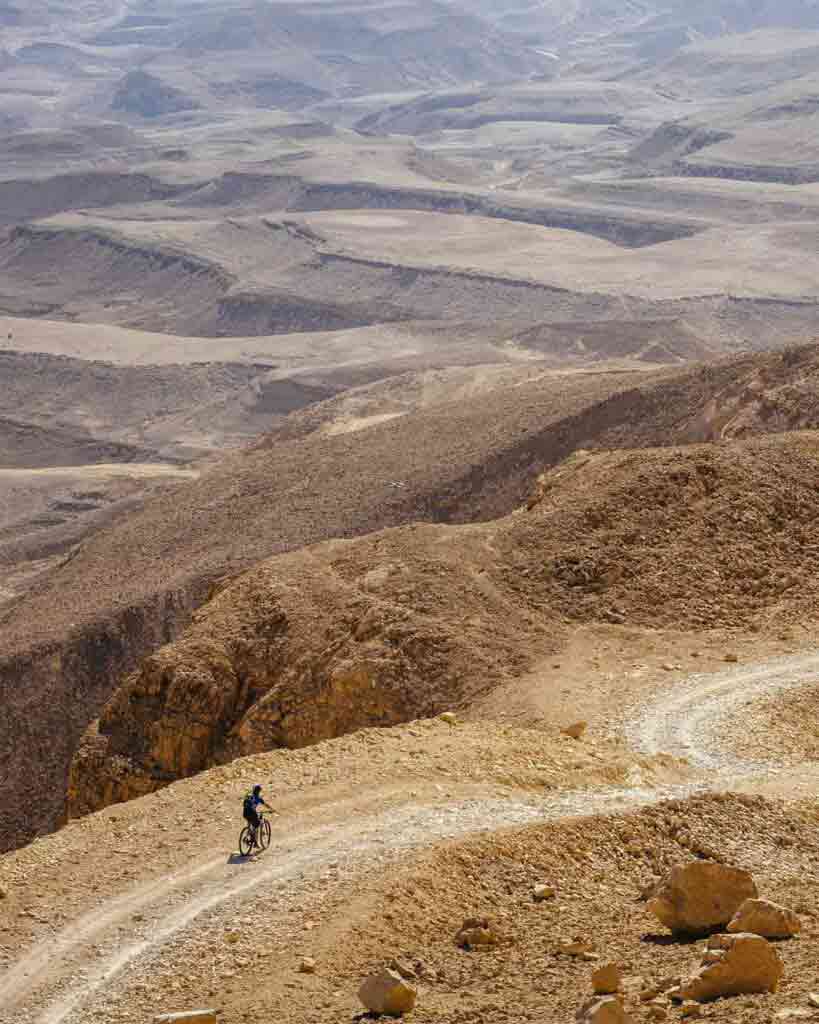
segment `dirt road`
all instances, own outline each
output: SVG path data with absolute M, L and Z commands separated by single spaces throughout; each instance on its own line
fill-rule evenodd
M 819 653 L 813 651 L 756 664 L 736 667 L 714 675 L 696 675 L 677 682 L 634 716 L 625 729 L 632 746 L 646 753 L 664 752 L 686 758 L 694 767 L 708 772 L 714 788 L 770 790 L 773 784 L 787 796 L 794 785 L 805 791 L 819 783 L 819 767 L 801 765 L 795 779 L 793 769 L 777 763 L 776 754 L 770 755 L 766 735 L 759 735 L 756 745 L 760 752 L 759 759 L 739 759 L 728 750 L 723 736 L 734 730 L 755 728 L 753 723 L 742 719 L 741 710 L 759 699 L 809 686 L 819 678 Z
M 0 1020 L 12 1024 L 71 1024 L 112 1019 L 106 997 L 111 988 L 137 984 L 148 977 L 157 959 L 171 964 L 184 936 L 199 927 L 213 930 L 223 920 L 235 919 L 238 910 L 263 888 L 275 888 L 278 905 L 300 897 L 330 872 L 333 886 L 419 847 L 476 832 L 594 813 L 610 813 L 711 788 L 747 787 L 777 771 L 777 766 L 760 761 L 742 763 L 719 749 L 719 734 L 736 711 L 756 697 L 813 683 L 819 676 L 819 653 L 810 653 L 752 666 L 734 668 L 711 676 L 694 676 L 635 711 L 625 730 L 632 744 L 647 752 L 665 751 L 684 756 L 708 774 L 700 781 L 677 786 L 647 787 L 636 777 L 632 787 L 592 792 L 572 791 L 516 800 L 457 797 L 436 803 L 407 802 L 376 814 L 366 812 L 377 803 L 373 791 L 335 807 L 332 821 L 316 829 L 307 821 L 264 856 L 247 860 L 221 853 L 143 887 L 126 891 L 25 951 L 0 980 Z

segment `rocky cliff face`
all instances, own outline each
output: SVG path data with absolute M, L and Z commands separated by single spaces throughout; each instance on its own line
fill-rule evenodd
M 65 819 L 65 783 L 69 761 L 79 745 L 90 716 L 103 707 L 110 694 L 112 681 L 139 666 L 145 650 L 167 643 L 181 629 L 194 605 L 201 603 L 203 595 L 194 588 L 174 590 L 153 601 L 118 609 L 108 621 L 96 622 L 72 632 L 62 645 L 42 643 L 28 655 L 5 655 L 0 661 L 0 706 L 3 710 L 4 727 L 0 728 L 0 781 L 6 791 L 6 801 L 0 801 L 0 849 L 11 848 L 32 838 L 32 828 L 51 830 Z M 30 792 L 39 792 L 37 819 L 33 820 L 27 809 Z
M 311 551 L 275 558 L 222 589 L 198 614 L 181 640 L 159 650 L 126 680 L 85 735 L 70 770 L 68 809 L 70 818 L 149 792 L 177 779 L 241 756 L 280 747 L 300 747 L 366 726 L 388 725 L 435 713 L 497 682 L 507 671 L 504 662 L 517 670 L 529 657 L 513 650 L 544 653 L 552 648 L 551 635 L 528 619 L 524 607 L 500 615 L 501 594 L 483 576 L 484 548 L 450 542 L 445 527 L 409 527 L 409 541 L 402 529 L 356 542 L 332 542 Z M 473 567 L 458 575 L 459 605 L 453 608 L 450 583 L 462 558 Z M 491 635 L 489 644 L 478 641 L 482 631 Z

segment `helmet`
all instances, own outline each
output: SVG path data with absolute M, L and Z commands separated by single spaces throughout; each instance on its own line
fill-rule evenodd
M 258 784 L 254 785 L 253 790 L 254 795 L 260 793 L 262 788 L 262 786 Z

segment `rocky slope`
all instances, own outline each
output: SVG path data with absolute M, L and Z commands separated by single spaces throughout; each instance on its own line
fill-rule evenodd
M 117 88 L 111 104 L 111 111 L 134 115 L 144 118 L 153 118 L 198 109 L 199 104 L 178 89 L 164 84 L 161 80 L 143 71 L 134 71 L 125 76 Z
M 323 436 L 320 419 L 307 412 L 294 440 L 274 436 L 255 450 L 230 457 L 197 482 L 183 486 L 84 543 L 54 574 L 42 577 L 23 598 L 4 610 L 0 624 L 4 653 L 0 668 L 0 691 L 12 728 L 0 738 L 0 831 L 10 847 L 25 835 L 19 808 L 33 777 L 46 795 L 41 827 L 50 828 L 61 818 L 69 763 L 86 728 L 99 714 L 123 675 L 138 668 L 143 657 L 179 634 L 214 582 L 241 572 L 266 557 L 334 537 L 349 537 L 415 520 L 466 521 L 504 516 L 528 499 L 536 476 L 580 448 L 650 446 L 719 438 L 724 425 L 708 409 L 731 408 L 731 421 L 750 433 L 814 425 L 813 399 L 817 349 L 807 347 L 780 354 L 750 357 L 701 368 L 664 371 L 636 386 L 633 375 L 578 375 L 511 383 L 471 400 L 441 404 L 371 426 L 366 433 Z M 773 403 L 775 414 L 760 414 L 764 402 Z
M 776 749 L 780 759 L 794 766 L 798 772 L 803 772 L 806 766 L 815 767 L 819 762 L 819 687 L 805 687 L 796 692 L 775 694 L 763 700 L 757 701 L 744 717 L 743 728 L 731 729 L 730 748 L 741 756 L 746 757 L 753 751 L 755 737 L 763 737 L 771 749 Z
M 473 472 L 481 473 L 487 484 L 525 460 L 514 453 L 522 438 L 535 442 L 541 430 L 594 404 L 617 387 L 618 379 L 607 375 L 562 382 L 556 397 L 552 381 L 499 389 L 477 404 L 466 401 L 371 428 L 364 446 L 356 435 L 318 436 L 233 455 L 207 472 L 199 485 L 182 487 L 82 544 L 54 573 L 39 580 L 22 600 L 0 611 L 4 653 L 0 667 L 0 695 L 13 728 L 0 733 L 0 835 L 9 847 L 20 841 L 32 822 L 20 811 L 34 774 L 44 795 L 40 827 L 51 829 L 62 815 L 67 767 L 84 730 L 100 711 L 123 673 L 135 669 L 143 657 L 175 636 L 216 579 L 236 573 L 271 555 L 331 537 L 351 536 L 422 518 L 478 515 Z M 494 464 L 487 475 L 480 468 L 491 452 Z
M 816 618 L 819 594 L 810 570 L 819 549 L 819 503 L 813 483 L 819 466 L 819 436 L 807 432 L 727 445 L 576 454 L 543 476 L 526 509 L 489 524 L 456 527 L 415 525 L 274 558 L 226 586 L 200 610 L 183 638 L 153 655 L 114 695 L 73 761 L 68 808 L 73 815 L 136 795 L 233 757 L 281 746 L 299 747 L 366 725 L 385 725 L 466 704 L 560 649 L 566 622 L 605 621 L 655 628 L 699 629 L 719 624 L 765 631 L 790 620 Z
M 346 1005 L 352 1012 L 356 983 L 392 956 L 412 969 L 419 998 L 415 1019 L 452 1024 L 475 1018 L 493 1024 L 509 1020 L 510 1006 L 522 1020 L 570 1021 L 592 993 L 592 973 L 603 964 L 617 963 L 622 979 L 621 994 L 632 1021 L 680 1020 L 679 1010 L 666 999 L 641 996 L 666 979 L 689 976 L 699 962 L 704 944 L 668 936 L 651 913 L 640 893 L 670 866 L 709 856 L 749 870 L 766 896 L 798 909 L 805 926 L 800 939 L 773 944 L 786 967 L 779 992 L 724 999 L 698 1009 L 701 1017 L 721 1024 L 811 1018 L 812 962 L 818 947 L 815 870 L 818 856 L 814 813 L 756 798 L 722 794 L 670 802 L 638 813 L 585 818 L 470 839 L 432 851 L 402 872 L 391 867 L 369 885 L 367 897 L 333 915 L 333 927 L 326 920 L 321 934 L 304 942 L 319 965 L 317 982 L 285 988 L 286 982 L 268 984 L 270 1003 L 299 1022 L 318 1021 L 314 999 L 332 988 L 349 993 Z M 462 950 L 453 939 L 463 919 L 487 916 L 500 940 L 489 948 Z M 560 954 L 561 943 L 581 936 L 594 950 L 587 958 Z M 535 888 L 546 883 L 555 891 L 554 897 L 541 903 L 532 899 Z M 229 1002 L 238 1018 L 247 1004 L 237 990 Z
M 32 469 L 63 466 L 79 466 L 97 463 L 134 462 L 148 462 L 159 459 L 156 450 L 119 443 L 93 436 L 77 427 L 56 429 L 20 421 L 0 415 L 0 468 L 13 469 Z
M 714 362 L 617 379 L 612 395 L 602 399 L 575 421 L 590 447 L 632 447 L 712 441 L 819 427 L 819 344 L 787 347 L 784 352 L 750 354 Z M 316 432 L 332 433 L 352 419 L 376 424 L 380 415 L 399 416 L 417 409 L 446 404 L 444 396 L 459 372 L 450 370 L 445 374 L 407 374 L 349 390 L 337 397 L 291 414 L 258 442 L 263 449 Z M 632 343 L 640 336 L 646 341 L 641 357 L 648 360 L 654 348 L 661 363 L 703 355 L 689 331 L 682 325 L 667 322 L 660 324 L 627 324 L 622 330 Z M 616 333 L 612 325 L 544 325 L 520 339 L 534 348 L 540 340 L 550 345 L 550 356 L 561 354 L 549 336 L 561 332 L 561 341 L 585 347 L 593 357 L 617 357 Z M 450 402 L 466 402 L 477 395 L 478 380 L 466 379 L 464 388 L 456 388 Z M 498 382 L 507 374 L 510 384 L 521 384 L 521 391 L 538 388 L 538 381 L 512 380 L 522 370 L 493 370 Z M 606 349 L 594 351 L 593 342 L 606 336 Z M 436 381 L 447 379 L 447 388 L 436 387 Z M 540 383 L 562 379 L 546 375 Z M 535 363 L 531 369 L 532 377 L 538 376 Z M 544 453 L 548 443 L 542 438 Z

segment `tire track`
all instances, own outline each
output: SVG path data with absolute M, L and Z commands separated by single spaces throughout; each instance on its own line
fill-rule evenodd
M 690 677 L 646 706 L 626 728 L 626 734 L 634 748 L 646 754 L 666 753 L 685 758 L 695 767 L 720 775 L 722 789 L 733 779 L 746 779 L 750 776 L 779 771 L 778 766 L 763 760 L 749 761 L 733 756 L 721 746 L 719 739 L 729 719 L 743 705 L 755 699 L 807 686 L 819 680 L 819 650 L 804 654 L 785 657 L 758 664 L 730 669 L 715 675 Z

